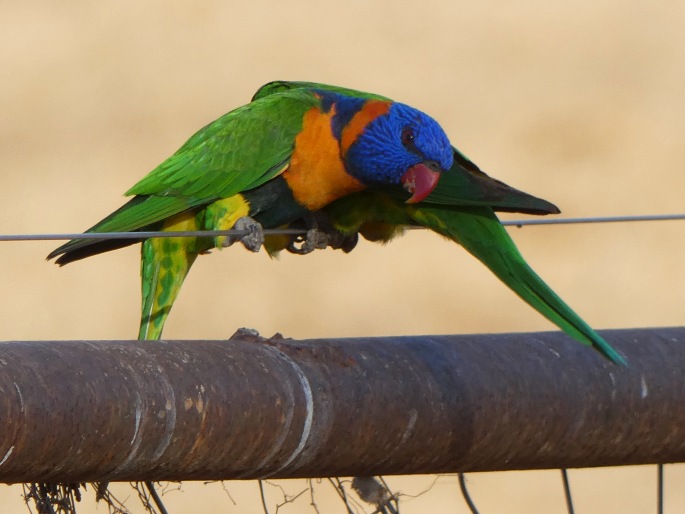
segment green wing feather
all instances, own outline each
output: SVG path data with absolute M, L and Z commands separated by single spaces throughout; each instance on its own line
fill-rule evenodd
M 303 113 L 320 102 L 313 93 L 317 90 L 333 91 L 355 97 L 384 99 L 384 97 L 351 89 L 315 83 L 275 81 L 260 88 L 254 96 L 252 102 L 230 112 L 199 130 L 176 152 L 125 193 L 135 198 L 90 228 L 87 232 L 124 232 L 158 228 L 163 220 L 186 210 L 202 207 L 216 200 L 259 187 L 284 171 L 289 163 L 296 135 L 301 131 Z M 75 239 L 61 246 L 49 254 L 48 259 L 59 257 L 56 262 L 61 265 L 95 254 L 133 244 L 137 240 L 99 240 Z
M 230 112 L 198 131 L 182 147 L 129 190 L 126 195 L 135 197 L 122 207 L 92 227 L 87 232 L 135 231 L 151 227 L 169 217 L 189 209 L 193 209 L 262 185 L 281 173 L 287 166 L 293 150 L 295 137 L 301 131 L 303 114 L 318 103 L 318 99 L 309 91 L 299 88 L 269 95 Z M 75 239 L 56 249 L 47 258 L 62 256 L 56 263 L 64 264 L 83 257 L 135 242 L 131 241 L 120 243 Z
M 425 204 L 408 208 L 410 217 L 419 224 L 435 231 L 459 243 L 470 253 L 484 264 L 503 282 L 525 301 L 543 315 L 581 343 L 593 346 L 606 357 L 616 363 L 625 364 L 625 359 L 585 322 L 533 271 L 520 254 L 513 241 L 492 210 L 486 207 L 476 207 L 457 209 Z
M 295 137 L 301 131 L 303 114 L 310 108 L 318 104 L 318 99 L 308 91 L 300 89 L 269 96 L 245 105 L 221 117 L 195 134 L 173 155 L 161 164 L 128 191 L 126 195 L 167 195 L 188 197 L 198 204 L 205 204 L 263 184 L 281 172 L 291 156 Z
M 547 201 L 516 189 L 487 175 L 456 149 L 454 149 L 454 162 L 452 168 L 442 174 L 437 186 L 422 203 L 441 205 L 466 206 L 488 206 L 496 211 L 511 212 L 516 212 L 539 215 L 556 214 L 560 212 L 555 205 Z M 397 198 L 406 201 L 410 196 L 405 190 L 393 192 Z

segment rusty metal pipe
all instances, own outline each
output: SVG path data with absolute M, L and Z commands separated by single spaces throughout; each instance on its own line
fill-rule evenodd
M 603 331 L 603 336 L 628 358 L 629 368 L 616 366 L 560 333 L 401 337 L 293 341 L 250 339 L 224 341 L 73 341 L 0 343 L 0 482 L 51 482 L 228 479 L 343 476 L 601 466 L 685 461 L 685 328 Z

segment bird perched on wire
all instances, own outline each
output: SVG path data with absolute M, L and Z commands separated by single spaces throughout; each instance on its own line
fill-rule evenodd
M 382 227 L 378 239 L 387 239 L 403 224 L 424 224 L 453 238 L 452 220 L 445 221 L 447 228 L 436 222 L 430 211 L 435 206 L 455 208 L 465 219 L 472 215 L 472 207 L 533 213 L 538 214 L 558 212 L 555 206 L 490 179 L 453 147 L 438 122 L 419 110 L 378 95 L 327 85 L 302 82 L 272 82 L 259 89 L 250 103 L 231 111 L 198 131 L 182 147 L 129 190 L 130 201 L 92 227 L 87 232 L 210 230 L 238 229 L 248 232 L 245 236 L 142 238 L 142 313 L 138 339 L 159 339 L 166 319 L 187 274 L 198 255 L 213 248 L 224 248 L 239 239 L 249 250 L 258 251 L 265 240 L 261 228 L 280 227 L 295 223 L 309 230 L 298 248 L 288 243 L 289 250 L 304 253 L 329 246 L 350 250 L 358 232 L 372 239 L 372 227 Z M 73 239 L 48 255 L 61 265 L 131 244 L 137 240 L 102 240 Z M 608 345 L 559 300 L 568 311 L 560 313 L 565 323 L 553 318 L 540 307 L 540 298 L 518 292 L 525 300 L 583 343 L 592 342 L 608 355 Z M 284 248 L 281 239 L 266 240 L 267 250 L 274 252 Z M 485 245 L 510 244 L 499 235 Z M 404 212 L 402 220 L 395 220 L 397 212 Z M 390 208 L 387 216 L 377 214 L 386 208 Z M 478 236 L 490 237 L 485 231 L 477 231 Z M 413 211 L 410 206 L 425 206 Z M 615 361 L 621 356 L 609 354 Z

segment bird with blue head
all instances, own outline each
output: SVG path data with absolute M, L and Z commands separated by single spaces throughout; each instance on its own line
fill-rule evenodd
M 329 245 L 350 251 L 360 234 L 374 241 L 387 242 L 407 225 L 422 225 L 464 246 L 525 301 L 580 342 L 593 346 L 614 362 L 623 363 L 624 358 L 565 304 L 527 265 L 495 215 L 496 210 L 542 214 L 559 212 L 554 205 L 509 187 L 487 176 L 452 146 L 439 124 L 421 111 L 377 95 L 322 84 L 274 82 L 262 87 L 248 104 L 226 114 L 198 131 L 180 149 L 127 191 L 130 201 L 88 230 L 92 232 L 181 231 L 240 229 L 249 233 L 239 239 L 251 250 L 257 251 L 265 240 L 260 227 L 271 228 L 302 224 L 309 229 L 305 243 L 298 254 Z M 142 236 L 142 313 L 138 339 L 158 339 L 186 275 L 199 254 L 231 244 L 236 238 L 221 236 L 146 238 Z M 60 265 L 137 242 L 130 239 L 74 239 L 49 254 Z M 269 252 L 292 246 L 286 241 L 265 241 Z M 328 225 L 321 231 L 316 226 L 323 217 Z M 342 235 L 343 244 L 332 238 Z
M 453 165 L 453 149 L 445 133 L 435 120 L 418 110 L 377 95 L 317 84 L 274 82 L 260 88 L 251 102 L 224 115 L 198 131 L 176 152 L 149 173 L 128 191 L 129 202 L 90 228 L 87 232 L 115 232 L 243 229 L 250 233 L 240 239 L 253 252 L 260 248 L 264 240 L 261 229 L 279 227 L 299 219 L 314 220 L 313 214 L 339 198 L 371 188 L 396 188 L 411 203 L 423 201 Z M 184 279 L 198 255 L 212 249 L 230 245 L 237 238 L 223 236 L 96 240 L 75 238 L 49 254 L 60 265 L 142 241 L 143 314 L 138 338 L 157 339 Z M 304 245 L 304 253 L 326 245 L 327 232 L 314 230 L 325 241 Z M 271 252 L 280 247 L 270 245 Z

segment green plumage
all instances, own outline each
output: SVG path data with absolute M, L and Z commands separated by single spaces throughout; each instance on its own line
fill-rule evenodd
M 293 199 L 292 191 L 280 175 L 289 167 L 297 135 L 303 130 L 303 114 L 320 103 L 314 90 L 324 90 L 357 98 L 387 100 L 381 96 L 339 87 L 305 82 L 273 82 L 262 87 L 255 95 L 252 102 L 225 115 L 198 131 L 176 152 L 125 193 L 134 198 L 91 228 L 87 232 L 106 232 L 160 230 L 224 230 L 232 228 L 238 218 L 251 216 L 267 228 L 285 225 L 306 226 L 305 219 L 325 219 L 325 227 L 356 239 L 358 233 L 371 240 L 386 242 L 409 226 L 424 226 L 462 245 L 525 301 L 580 342 L 592 345 L 614 362 L 624 363 L 624 359 L 566 305 L 527 265 L 494 213 L 500 211 L 546 214 L 559 212 L 555 205 L 512 188 L 487 176 L 455 148 L 453 168 L 441 174 L 437 187 L 420 203 L 406 204 L 409 194 L 399 186 L 379 186 L 343 197 L 313 214 Z M 212 248 L 229 244 L 226 238 L 173 237 L 143 240 L 141 260 L 142 290 L 142 311 L 139 339 L 157 339 L 187 273 L 199 254 Z M 60 265 L 137 242 L 133 240 L 96 240 L 74 239 L 49 254 Z M 281 240 L 270 245 L 270 251 L 282 250 L 285 246 Z
M 367 191 L 338 200 L 325 209 L 328 219 L 336 229 L 346 234 L 359 233 L 374 241 L 386 242 L 399 233 L 407 226 L 420 226 L 428 228 L 458 243 L 479 260 L 503 282 L 525 301 L 544 316 L 581 343 L 593 346 L 606 357 L 616 363 L 625 364 L 624 358 L 590 327 L 528 266 L 509 235 L 493 211 L 484 195 L 476 202 L 469 198 L 464 199 L 468 205 L 460 205 L 459 196 L 449 197 L 450 205 L 426 201 L 414 205 L 407 204 L 395 195 L 380 191 Z M 510 188 L 505 194 L 506 185 L 493 181 L 496 203 L 500 210 L 543 214 L 550 204 Z
M 465 249 L 484 264 L 501 280 L 526 302 L 572 337 L 585 344 L 593 346 L 601 353 L 615 363 L 625 364 L 625 360 L 600 336 L 588 325 L 536 274 L 524 260 L 509 235 L 492 210 L 486 207 L 471 207 L 460 210 L 425 204 L 410 210 L 410 215 L 416 223 L 431 229 L 462 245 Z
M 301 131 L 303 114 L 318 102 L 311 92 L 303 90 L 290 90 L 266 97 L 230 112 L 198 131 L 177 151 L 126 192 L 126 196 L 135 196 L 132 200 L 86 231 L 89 232 L 108 232 L 152 230 L 160 226 L 164 220 L 190 209 L 201 208 L 217 200 L 259 187 L 280 174 L 289 162 L 295 137 Z M 108 250 L 136 242 L 135 240 L 119 243 L 75 239 L 58 248 L 49 255 L 49 259 L 59 257 L 56 262 L 61 265 Z
M 256 216 L 270 211 L 272 219 L 285 223 L 302 215 L 304 211 L 276 178 L 287 168 L 293 151 L 295 138 L 301 132 L 304 113 L 319 103 L 310 90 L 284 90 L 231 111 L 200 130 L 177 151 L 125 193 L 133 199 L 92 227 L 87 232 L 121 232 L 155 230 L 224 230 L 232 228 L 237 218 L 243 216 Z M 202 252 L 228 244 L 225 238 L 190 238 L 186 237 L 142 240 L 99 240 L 75 239 L 59 247 L 48 256 L 60 265 L 142 241 L 141 256 L 142 313 L 139 339 L 158 339 L 161 335 L 165 320 L 196 257 Z

